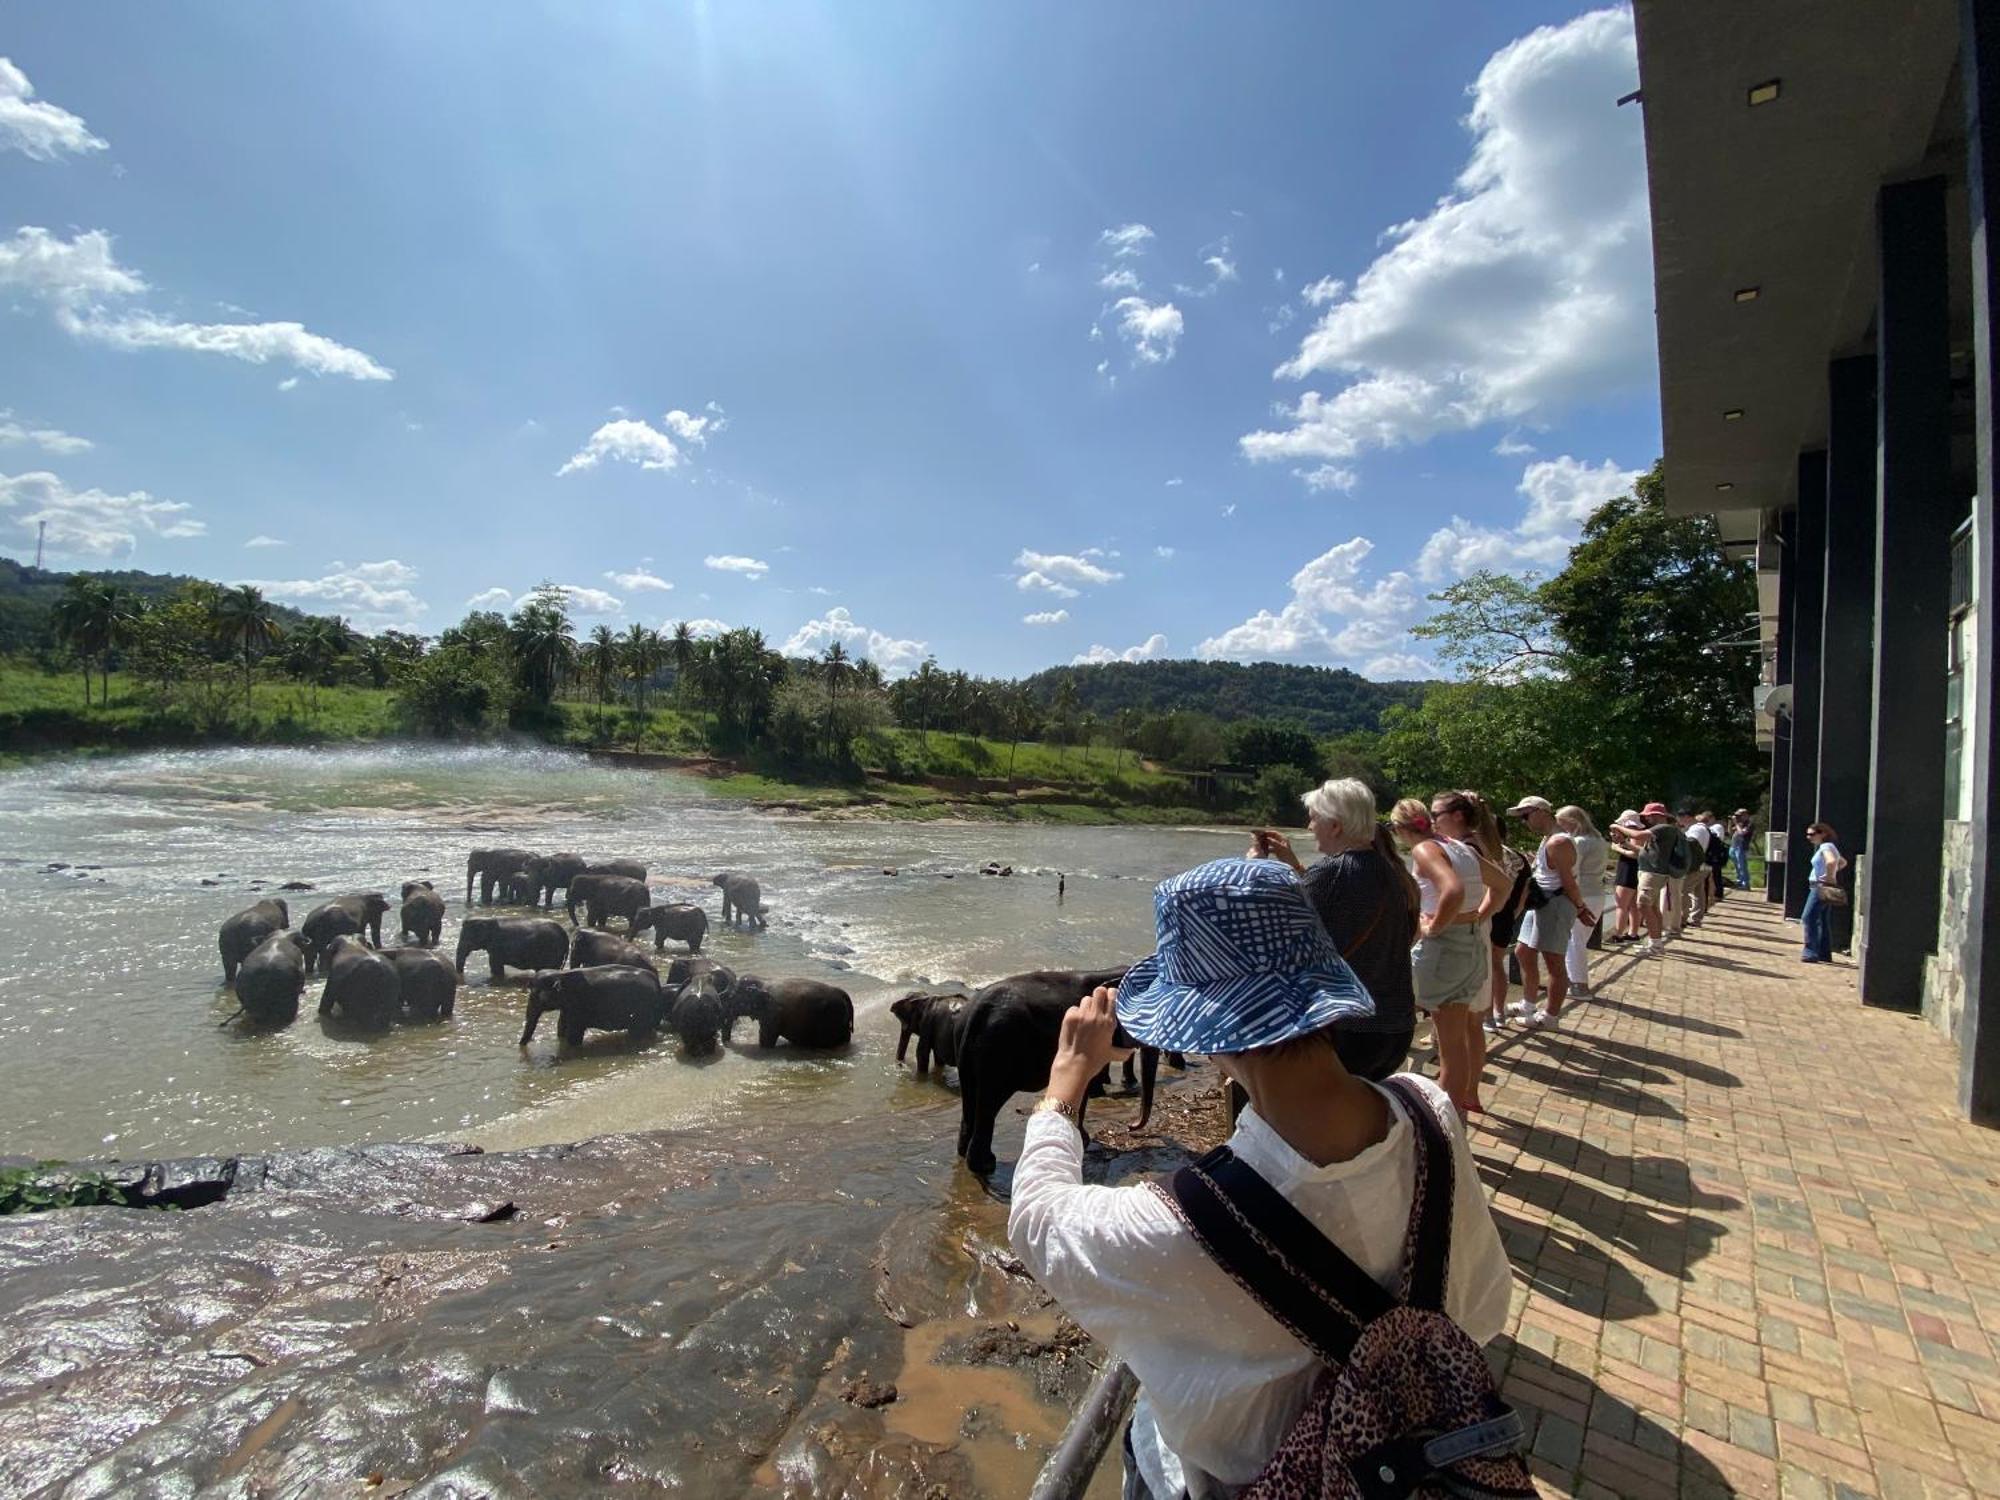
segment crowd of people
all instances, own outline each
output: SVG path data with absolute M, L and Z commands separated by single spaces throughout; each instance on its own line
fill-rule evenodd
M 1748 889 L 1751 814 L 1672 813 L 1659 801 L 1622 812 L 1602 834 L 1586 809 L 1529 795 L 1501 812 L 1472 790 L 1399 800 L 1384 821 L 1365 783 L 1330 780 L 1303 797 L 1318 860 L 1305 865 L 1282 830 L 1259 829 L 1245 858 L 1216 861 L 1164 882 L 1155 893 L 1158 952 L 1067 1012 L 1047 1093 L 1032 1113 L 1013 1182 L 1009 1234 L 1017 1253 L 1065 1310 L 1137 1374 L 1141 1393 L 1124 1441 L 1126 1500 L 1222 1497 L 1254 1484 L 1260 1493 L 1349 1493 L 1350 1473 L 1378 1472 L 1386 1493 L 1408 1492 L 1398 1455 L 1417 1432 L 1427 1453 L 1449 1446 L 1448 1488 L 1500 1495 L 1533 1494 L 1513 1423 L 1476 1349 L 1504 1327 L 1512 1275 L 1464 1135 L 1477 1114 L 1487 1038 L 1510 1026 L 1559 1028 L 1570 1000 L 1591 995 L 1591 953 L 1605 943 L 1633 943 L 1649 959 L 1704 920 L 1729 887 Z M 1086 1187 L 1078 1113 L 1091 1082 L 1125 1042 L 1209 1056 L 1246 1102 L 1229 1142 L 1159 1185 Z M 1437 1041 L 1438 1079 L 1405 1071 L 1420 1014 L 1429 1016 Z M 1815 894 L 1840 873 L 1829 830 L 1815 824 Z M 1826 914 L 1807 903 L 1806 956 L 1826 950 Z M 1509 846 L 1503 815 L 1535 836 L 1532 856 Z M 1519 970 L 1522 998 L 1509 1008 L 1510 958 Z

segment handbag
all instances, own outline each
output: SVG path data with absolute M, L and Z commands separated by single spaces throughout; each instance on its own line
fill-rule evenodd
M 1823 904 L 1833 907 L 1847 907 L 1850 903 L 1849 893 L 1835 881 L 1825 880 L 1816 883 L 1815 889 Z

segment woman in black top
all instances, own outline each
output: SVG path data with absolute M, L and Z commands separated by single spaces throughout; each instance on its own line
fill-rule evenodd
M 1349 1072 L 1378 1082 L 1403 1068 L 1416 1024 L 1410 950 L 1415 938 L 1420 898 L 1414 881 L 1390 843 L 1386 827 L 1377 821 L 1374 796 L 1364 782 L 1350 778 L 1329 781 L 1303 796 L 1309 829 L 1322 856 L 1309 867 L 1302 866 L 1285 831 L 1258 829 L 1248 856 L 1278 859 L 1299 871 L 1307 894 L 1337 948 L 1374 998 L 1374 1016 L 1337 1024 L 1336 1050 Z

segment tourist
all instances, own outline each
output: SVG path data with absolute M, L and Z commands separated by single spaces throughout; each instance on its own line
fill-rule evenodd
M 1738 890 L 1750 890 L 1749 854 L 1754 833 L 1754 819 L 1749 810 L 1739 808 L 1731 819 L 1730 855 Z
M 1573 804 L 1557 809 L 1554 823 L 1571 838 L 1576 854 L 1576 882 L 1586 901 L 1595 911 L 1603 898 L 1608 847 L 1586 810 Z M 1573 928 L 1566 956 L 1566 967 L 1570 996 L 1589 999 L 1589 941 L 1595 925 L 1579 921 Z
M 1388 828 L 1377 819 L 1373 792 L 1363 781 L 1348 778 L 1327 781 L 1302 797 L 1310 832 L 1322 856 L 1309 867 L 1301 865 L 1285 832 L 1266 828 L 1256 832 L 1249 857 L 1277 858 L 1299 872 L 1307 896 L 1335 946 L 1374 999 L 1374 1014 L 1347 1019 L 1338 1026 L 1334 1041 L 1347 1072 L 1375 1081 L 1401 1070 L 1407 1059 L 1416 1020 L 1410 952 L 1420 914 L 1419 889 L 1391 842 Z
M 1528 796 L 1507 811 L 1509 816 L 1521 818 L 1540 839 L 1533 862 L 1532 884 L 1516 950 L 1523 977 L 1524 1009 L 1531 1024 L 1543 1028 L 1557 1025 L 1569 985 L 1565 963 L 1571 933 L 1579 922 L 1588 925 L 1596 921 L 1595 909 L 1587 903 L 1577 882 L 1577 854 L 1572 838 L 1556 824 L 1553 805 L 1541 796 Z M 1546 1007 L 1536 1008 L 1539 993 L 1541 960 L 1547 957 L 1548 987 Z
M 1672 814 L 1658 801 L 1646 803 L 1640 814 L 1643 830 L 1636 832 L 1614 828 L 1615 846 L 1634 854 L 1637 866 L 1639 911 L 1646 935 L 1637 952 L 1646 957 L 1662 955 L 1666 941 L 1679 933 L 1681 918 L 1679 881 L 1673 871 L 1685 868 L 1684 842 Z
M 1610 833 L 1611 851 L 1615 855 L 1614 888 L 1615 917 L 1612 935 L 1613 942 L 1635 941 L 1642 935 L 1638 898 L 1638 867 L 1636 857 L 1620 839 L 1621 834 L 1631 836 L 1643 833 L 1644 825 L 1636 809 L 1625 809 L 1612 824 Z
M 1504 1025 L 1508 979 L 1506 957 L 1511 945 L 1525 885 L 1526 862 L 1504 844 L 1497 817 L 1485 799 L 1474 791 L 1439 793 L 1431 801 L 1432 826 L 1441 836 L 1464 844 L 1478 856 L 1485 888 L 1475 929 L 1486 945 L 1488 967 L 1488 998 L 1479 1036 L 1473 1038 L 1476 1061 L 1482 1076 L 1486 1034 L 1497 1034 Z
M 1839 875 L 1848 863 L 1835 844 L 1836 833 L 1831 824 L 1815 821 L 1806 828 L 1807 839 L 1814 847 L 1809 874 L 1808 894 L 1801 916 L 1804 937 L 1801 961 L 1809 963 L 1831 962 L 1832 938 L 1830 927 L 1831 907 L 1848 905 L 1847 891 L 1839 884 Z
M 1330 1028 L 1351 1010 L 1360 985 L 1321 933 L 1295 877 L 1267 861 L 1224 860 L 1168 880 L 1156 894 L 1159 952 L 1133 969 L 1118 992 L 1099 988 L 1065 1015 L 1046 1096 L 1030 1116 L 1012 1183 L 1008 1235 L 1015 1253 L 1063 1311 L 1136 1375 L 1142 1388 L 1125 1439 L 1125 1495 L 1140 1500 L 1229 1494 L 1258 1477 L 1327 1368 L 1292 1332 L 1256 1307 L 1204 1249 L 1170 1198 L 1150 1184 L 1100 1187 L 1083 1183 L 1084 1142 L 1073 1122 L 1094 1076 L 1113 1059 L 1117 1023 L 1143 1044 L 1206 1053 L 1251 1098 L 1229 1142 L 1230 1150 L 1384 1288 L 1400 1282 L 1418 1145 L 1411 1107 L 1390 1088 L 1357 1079 L 1342 1064 Z M 1452 1174 L 1444 1310 L 1476 1343 L 1491 1340 L 1506 1326 L 1512 1274 L 1462 1131 L 1449 1127 Z M 1435 1084 L 1413 1077 L 1397 1081 L 1449 1116 Z M 1444 853 L 1419 857 L 1437 885 L 1456 877 Z M 1244 921 L 1212 922 L 1218 903 L 1239 909 Z M 1436 847 L 1426 832 L 1412 828 L 1421 850 Z M 1186 934 L 1198 920 L 1203 939 L 1198 949 Z
M 1477 855 L 1462 842 L 1440 837 L 1423 803 L 1412 798 L 1397 802 L 1390 823 L 1397 842 L 1410 851 L 1419 893 L 1418 941 L 1411 953 L 1415 1002 L 1432 1020 L 1438 1046 L 1439 1082 L 1462 1115 L 1484 1112 L 1478 1094 L 1484 1047 L 1478 1019 L 1486 988 L 1487 967 L 1477 928 L 1484 885 Z
M 1693 812 L 1684 810 L 1677 817 L 1684 838 L 1690 847 L 1688 856 L 1689 862 L 1677 878 L 1680 882 L 1684 927 L 1700 928 L 1708 908 L 1708 888 L 1707 853 L 1710 837 L 1709 829 Z
M 1697 816 L 1710 835 L 1706 847 L 1706 861 L 1709 878 L 1708 898 L 1711 906 L 1722 901 L 1728 882 L 1724 873 L 1729 861 L 1728 834 L 1713 812 L 1704 811 Z

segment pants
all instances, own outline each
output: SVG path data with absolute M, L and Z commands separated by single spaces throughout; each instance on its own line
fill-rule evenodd
M 1664 930 L 1670 934 L 1679 934 L 1684 926 L 1687 877 L 1671 877 L 1667 878 L 1665 899 Z
M 1740 890 L 1750 890 L 1750 880 L 1747 848 L 1735 847 L 1731 851 L 1731 860 L 1734 868 L 1735 882 Z
M 1802 957 L 1810 961 L 1829 961 L 1831 956 L 1830 908 L 1821 899 L 1816 888 L 1809 892 L 1801 917 L 1804 937 Z
M 1684 922 L 1698 922 L 1706 914 L 1709 876 L 1706 868 L 1692 872 L 1682 880 L 1681 884 L 1684 900 Z
M 1572 988 L 1578 989 L 1587 987 L 1589 966 L 1588 945 L 1595 928 L 1586 928 L 1579 922 L 1572 929 L 1565 958 L 1566 971 Z

